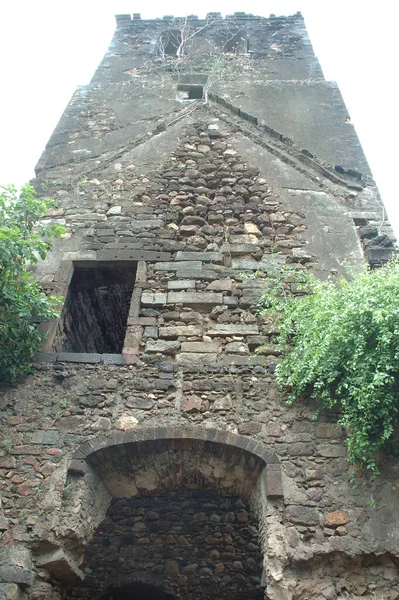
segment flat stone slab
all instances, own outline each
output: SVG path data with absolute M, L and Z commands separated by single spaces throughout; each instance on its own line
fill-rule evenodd
M 259 329 L 257 325 L 248 324 L 213 324 L 207 332 L 207 335 L 212 336 L 220 336 L 243 335 L 255 335 L 259 333 Z
M 230 243 L 223 246 L 223 250 L 228 253 L 232 256 L 237 256 L 251 254 L 257 252 L 261 250 L 260 246 L 254 244 L 238 243 L 234 244 Z
M 180 261 L 156 262 L 154 265 L 154 271 L 175 271 L 183 269 L 186 270 L 190 269 L 192 270 L 201 271 L 203 262 L 199 260 L 192 260 L 190 261 Z
M 146 291 L 142 293 L 141 300 L 142 305 L 150 307 L 159 306 L 166 304 L 167 300 L 167 293 L 152 293 Z
M 89 363 L 93 364 L 101 362 L 101 354 L 91 353 L 77 353 L 61 352 L 57 354 L 57 362 L 62 362 L 85 363 Z
M 220 280 L 215 280 L 209 283 L 207 286 L 206 290 L 209 291 L 230 291 L 232 290 L 233 282 L 231 279 L 218 279 Z
M 220 346 L 219 344 L 210 342 L 183 342 L 181 348 L 182 352 L 203 353 L 217 353 Z
M 159 327 L 159 338 L 172 338 L 182 336 L 202 336 L 202 327 L 195 325 L 189 325 L 185 326 L 179 326 Z
M 178 251 L 176 255 L 176 261 L 194 261 L 199 260 L 205 262 L 210 262 L 220 264 L 222 263 L 222 253 L 218 252 L 192 252 Z
M 209 292 L 168 292 L 168 303 L 172 304 L 177 303 L 188 305 L 218 305 L 223 303 L 223 296 L 221 293 Z
M 192 364 L 197 365 L 212 364 L 216 363 L 217 359 L 217 353 L 198 353 L 186 352 L 182 352 L 176 356 L 176 362 L 179 363 Z
M 173 341 L 158 340 L 154 341 L 148 341 L 145 347 L 145 352 L 154 353 L 160 353 L 168 355 L 175 355 L 180 350 L 181 344 L 177 341 Z
M 168 290 L 178 290 L 191 289 L 195 289 L 195 281 L 190 279 L 185 279 L 187 280 L 168 281 Z

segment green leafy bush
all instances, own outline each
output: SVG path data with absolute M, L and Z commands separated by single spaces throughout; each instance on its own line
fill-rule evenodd
M 392 436 L 398 422 L 399 400 L 399 261 L 394 261 L 379 269 L 353 274 L 350 281 L 342 278 L 338 282 L 318 280 L 309 273 L 286 269 L 271 280 L 260 301 L 261 311 L 273 316 L 279 330 L 278 341 L 283 354 L 276 371 L 277 383 L 290 389 L 289 402 L 306 397 L 315 399 L 321 408 L 339 407 L 341 416 L 339 422 L 347 431 L 348 456 L 351 461 L 377 474 L 377 453 Z M 294 295 L 289 291 L 293 285 L 298 295 Z
M 56 307 L 59 302 L 58 298 L 46 296 L 36 284 L 28 271 L 28 266 L 45 258 L 47 252 L 51 247 L 50 238 L 60 236 L 64 230 L 60 225 L 40 226 L 38 222 L 53 202 L 38 199 L 32 187 L 26 184 L 19 192 L 14 186 L 0 187 L 0 381 L 13 381 L 19 375 L 28 371 L 35 353 L 40 346 L 42 337 L 36 326 L 36 322 L 54 319 L 57 315 Z

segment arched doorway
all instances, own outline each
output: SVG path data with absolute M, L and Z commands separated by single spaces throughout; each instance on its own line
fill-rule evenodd
M 267 497 L 276 496 L 276 480 L 279 474 L 278 465 L 273 456 L 250 440 L 237 435 L 220 432 L 185 432 L 177 438 L 175 428 L 168 437 L 166 430 L 136 433 L 139 439 L 126 436 L 114 437 L 112 444 L 92 441 L 84 459 L 85 450 L 80 450 L 71 466 L 69 486 L 75 489 L 69 496 L 70 506 L 82 505 L 82 518 L 78 527 L 83 533 L 88 512 L 83 501 L 84 497 L 93 499 L 93 490 L 106 490 L 109 500 L 101 515 L 90 514 L 91 527 L 88 531 L 83 561 L 80 568 L 84 576 L 83 581 L 65 590 L 66 600 L 123 600 L 127 598 L 143 598 L 142 593 L 167 594 L 174 599 L 203 600 L 213 597 L 223 600 L 259 600 L 265 597 L 264 556 L 267 542 L 265 528 L 266 515 L 270 509 Z

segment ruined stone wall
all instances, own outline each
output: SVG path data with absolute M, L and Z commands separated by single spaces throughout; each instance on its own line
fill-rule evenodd
M 100 313 L 113 321 L 111 312 L 127 313 L 126 331 L 119 351 L 107 352 L 96 344 L 94 317 L 87 318 L 84 299 L 70 313 L 67 301 L 60 319 L 46 326 L 47 340 L 30 376 L 1 393 L 3 437 L 0 465 L 2 479 L 1 550 L 4 598 L 37 600 L 76 597 L 90 580 L 104 592 L 112 577 L 122 585 L 126 574 L 121 560 L 104 567 L 99 542 L 105 528 L 110 534 L 110 548 L 122 548 L 121 535 L 160 501 L 164 516 L 179 502 L 183 522 L 190 522 L 189 498 L 213 493 L 218 511 L 233 496 L 254 514 L 252 533 L 263 555 L 263 574 L 236 579 L 211 561 L 197 566 L 210 571 L 200 582 L 210 581 L 214 595 L 240 597 L 244 583 L 245 595 L 257 594 L 260 581 L 270 599 L 398 598 L 398 478 L 396 462 L 384 459 L 380 478 L 353 489 L 343 433 L 330 413 L 313 420 L 314 407 L 305 403 L 288 407 L 272 376 L 278 356 L 272 325 L 256 311 L 259 296 L 271 273 L 285 261 L 299 269 L 308 268 L 323 277 L 341 272 L 345 260 L 355 268 L 384 261 L 392 253 L 392 236 L 388 226 L 381 226 L 378 195 L 340 96 L 320 109 L 320 91 L 328 92 L 299 15 L 276 20 L 237 16 L 233 20 L 144 21 L 119 18 L 115 37 L 91 84 L 75 93 L 39 163 L 35 185 L 41 195 L 55 197 L 59 207 L 50 211 L 45 221 L 64 224 L 66 232 L 34 274 L 45 290 L 67 297 L 74 271 L 114 269 L 119 286 L 126 266 L 135 277 L 132 295 L 112 312 L 104 300 Z M 158 560 L 145 570 L 157 569 L 156 585 L 176 598 L 199 594 L 199 579 L 189 590 L 185 549 L 163 538 Z M 188 38 L 184 57 L 164 56 L 158 40 L 177 28 Z M 258 88 L 272 89 L 278 79 L 290 102 L 258 98 Z M 219 44 L 233 29 L 241 32 L 237 50 L 224 53 Z M 301 89 L 312 95 L 312 114 L 293 101 Z M 67 342 L 69 330 L 90 343 L 78 351 Z M 231 553 L 244 565 L 239 538 L 231 541 Z M 205 99 L 186 98 L 193 86 L 203 85 Z M 115 519 L 114 507 L 132 510 L 125 523 Z M 132 564 L 130 581 L 149 582 Z M 334 141 L 324 134 L 320 119 L 332 126 Z M 104 296 L 108 276 L 101 275 L 98 294 Z M 165 571 L 166 560 L 177 560 L 172 576 Z M 308 138 L 289 124 L 303 121 Z M 314 117 L 318 129 L 306 129 L 306 120 Z M 166 500 L 175 489 L 183 490 L 175 499 Z M 350 162 L 343 161 L 350 147 Z

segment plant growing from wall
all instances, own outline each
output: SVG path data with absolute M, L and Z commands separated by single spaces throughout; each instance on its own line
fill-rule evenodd
M 19 375 L 28 371 L 35 353 L 40 346 L 42 336 L 37 327 L 37 323 L 55 318 L 58 314 L 56 308 L 60 298 L 45 295 L 40 288 L 33 280 L 28 270 L 29 266 L 44 258 L 51 247 L 51 238 L 60 236 L 64 229 L 58 225 L 40 225 L 39 221 L 43 216 L 49 206 L 54 205 L 53 201 L 37 199 L 33 187 L 26 185 L 18 192 L 14 186 L 0 187 L 0 381 L 13 381 Z
M 276 370 L 278 384 L 289 389 L 289 404 L 300 398 L 312 398 L 318 403 L 319 409 L 336 407 L 340 409 L 339 423 L 346 429 L 349 460 L 374 474 L 378 474 L 378 452 L 392 437 L 398 422 L 399 402 L 399 262 L 396 260 L 379 269 L 353 273 L 351 280 L 321 281 L 308 273 L 286 268 L 270 279 L 260 301 L 261 313 L 272 316 L 279 330 L 278 341 L 283 355 Z M 292 285 L 300 295 L 293 295 L 290 290 Z

